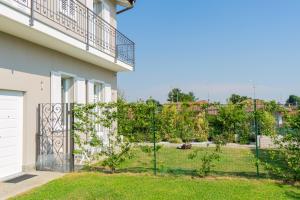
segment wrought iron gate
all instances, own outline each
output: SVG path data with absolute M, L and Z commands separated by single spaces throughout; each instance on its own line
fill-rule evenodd
M 38 128 L 39 132 L 37 140 L 37 170 L 53 171 L 57 171 L 66 172 L 74 170 L 74 157 L 73 153 L 74 147 L 74 141 L 72 136 L 72 132 L 74 120 L 73 113 L 73 104 L 52 104 L 49 103 L 45 104 L 39 104 L 38 109 Z

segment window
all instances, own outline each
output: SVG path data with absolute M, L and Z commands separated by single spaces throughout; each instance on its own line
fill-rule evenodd
M 94 83 L 94 103 L 101 102 L 103 102 L 103 87 L 101 83 Z M 96 130 L 99 135 L 100 136 L 102 135 L 100 134 L 104 132 L 104 127 L 98 124 L 96 127 Z M 101 115 L 101 111 L 98 107 L 96 111 L 96 112 L 100 114 L 98 115 Z
M 66 16 L 76 21 L 77 18 L 76 5 L 74 0 L 60 0 L 60 13 L 61 13 Z
M 62 77 L 61 82 L 61 102 L 64 103 L 73 103 L 74 101 L 74 88 L 73 86 L 74 82 L 73 78 L 66 77 Z
M 94 0 L 93 5 L 93 9 L 94 13 L 98 16 L 101 16 L 102 8 L 102 2 L 100 1 L 96 1 Z
M 102 84 L 98 83 L 94 83 L 94 101 L 95 103 L 99 102 L 103 102 L 103 94 L 102 90 L 103 90 Z

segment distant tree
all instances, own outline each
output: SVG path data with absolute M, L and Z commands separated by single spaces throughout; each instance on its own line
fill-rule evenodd
M 286 102 L 287 105 L 291 105 L 298 106 L 300 105 L 300 97 L 295 95 L 290 95 Z
M 250 98 L 246 96 L 241 96 L 237 94 L 232 94 L 228 100 L 230 102 L 233 104 L 236 104 L 241 103 Z
M 172 89 L 168 94 L 168 98 L 167 101 L 172 102 L 195 102 L 197 99 L 194 94 L 195 93 L 191 92 L 186 93 L 182 92 L 182 90 L 178 88 L 176 88 Z
M 154 99 L 151 97 L 146 100 L 146 104 L 151 104 L 152 103 L 158 107 L 161 107 L 162 105 L 159 101 Z

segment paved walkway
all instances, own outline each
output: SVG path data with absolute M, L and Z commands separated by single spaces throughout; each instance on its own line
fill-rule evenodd
M 9 198 L 25 192 L 34 188 L 42 185 L 50 181 L 58 178 L 63 176 L 65 174 L 61 173 L 53 172 L 48 172 L 35 171 L 31 172 L 27 172 L 23 174 L 27 174 L 36 175 L 35 177 L 28 179 L 18 183 L 10 183 L 0 182 L 0 200 Z

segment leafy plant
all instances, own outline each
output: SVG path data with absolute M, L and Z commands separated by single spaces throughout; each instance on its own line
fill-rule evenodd
M 274 144 L 278 145 L 278 149 L 274 149 L 269 151 L 271 162 L 265 162 L 265 166 L 267 170 L 269 170 L 270 173 L 280 177 L 287 181 L 291 181 L 293 182 L 300 181 L 300 132 L 295 132 L 287 134 L 281 138 L 276 138 Z
M 169 142 L 172 143 L 178 144 L 182 143 L 182 142 L 181 138 L 173 138 L 169 139 Z
M 221 147 L 225 145 L 226 145 L 226 140 L 223 135 L 216 135 L 213 139 L 214 143 L 216 146 L 215 151 L 217 152 L 221 152 Z
M 118 128 L 117 121 L 120 117 L 120 113 L 118 113 L 118 107 L 123 106 L 123 102 L 116 102 L 111 103 L 99 103 L 83 105 L 76 105 L 74 109 L 74 115 L 75 119 L 74 128 L 74 133 L 75 149 L 74 154 L 80 155 L 82 159 L 80 160 L 84 160 L 84 164 L 89 166 L 93 163 L 104 159 L 103 163 L 102 161 L 103 166 L 108 166 L 113 173 L 117 167 L 128 158 L 132 157 L 130 151 L 131 147 L 130 143 L 122 136 L 117 132 Z M 122 125 L 125 130 L 127 128 L 125 124 Z
M 176 105 L 172 104 L 171 105 L 167 105 L 163 106 L 162 110 L 159 116 L 158 115 L 160 122 L 161 120 L 161 125 L 158 129 L 162 136 L 163 140 L 169 141 L 172 139 L 181 137 L 179 136 L 177 129 L 177 124 L 179 115 L 178 112 Z
M 103 154 L 106 157 L 102 163 L 102 166 L 109 167 L 111 172 L 113 173 L 115 172 L 117 167 L 118 167 L 124 162 L 128 159 L 130 159 L 133 157 L 133 153 L 131 151 L 131 144 L 128 142 L 124 142 L 120 136 L 116 136 L 110 137 L 109 142 L 109 146 L 103 150 Z
M 276 133 L 276 122 L 275 118 L 272 113 L 265 111 L 257 111 L 257 116 L 259 124 L 260 133 L 261 135 L 270 136 L 274 136 Z
M 207 119 L 207 115 L 205 111 L 198 112 L 200 113 L 196 115 L 195 120 L 195 131 L 194 140 L 198 142 L 208 141 L 209 127 L 209 123 Z
M 140 145 L 140 147 L 141 151 L 150 155 L 154 152 L 154 150 L 153 146 L 144 145 Z M 155 151 L 158 152 L 161 148 L 162 150 L 162 145 L 156 145 Z
M 247 106 L 242 104 L 238 104 L 238 105 L 230 103 L 226 105 L 220 105 L 218 108 L 218 114 L 209 117 L 209 121 L 211 130 L 210 129 L 213 138 L 217 135 L 222 135 L 227 144 L 227 142 L 234 142 L 235 140 L 235 135 L 240 135 L 249 134 L 248 132 L 244 132 L 249 130 L 251 125 L 249 122 L 251 121 L 250 115 L 247 111 Z
M 188 143 L 192 140 L 195 135 L 196 130 L 195 121 L 195 116 L 196 114 L 193 109 L 189 103 L 182 103 L 182 104 L 179 111 L 178 122 L 178 132 L 179 130 L 180 138 L 184 141 L 182 142 Z
M 264 162 L 266 168 L 270 173 L 280 177 L 287 181 L 291 181 L 293 182 L 300 181 L 300 128 L 299 130 L 300 124 L 300 114 L 299 111 L 296 115 L 292 116 L 288 119 L 288 123 L 286 125 L 288 128 L 286 133 L 282 136 L 274 136 L 274 144 L 276 145 L 276 149 L 269 150 L 270 157 L 270 161 Z
M 96 104 L 90 104 L 88 105 L 75 105 L 73 110 L 75 119 L 73 135 L 74 137 L 75 148 L 74 153 L 76 155 L 81 155 L 81 159 L 84 160 L 84 164 L 89 166 L 95 160 L 100 156 L 101 156 L 99 151 L 92 151 L 102 146 L 102 139 L 97 132 L 97 128 L 100 122 L 98 113 L 96 111 Z
M 201 149 L 197 149 L 192 152 L 192 153 L 188 155 L 188 159 L 190 159 L 192 160 L 198 157 L 199 156 L 199 152 L 201 151 L 201 155 L 200 159 L 201 161 L 199 169 L 197 171 L 198 176 L 203 177 L 208 176 L 211 172 L 213 168 L 214 166 L 215 168 L 215 162 L 218 161 L 219 161 L 220 157 L 219 153 L 215 151 L 209 151 L 207 145 L 207 147 L 205 150 Z

